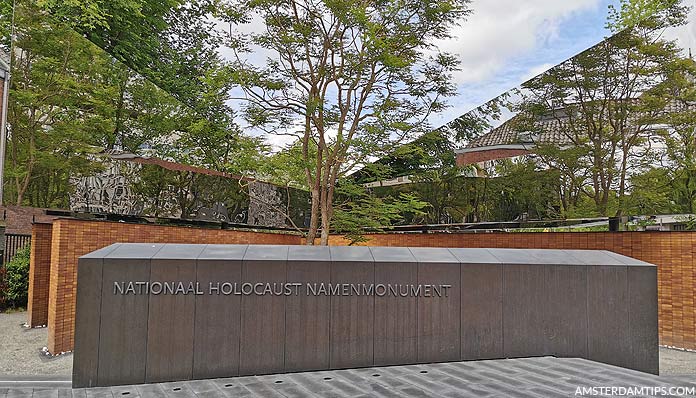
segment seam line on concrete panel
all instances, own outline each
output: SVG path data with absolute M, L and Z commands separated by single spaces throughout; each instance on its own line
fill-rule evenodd
M 329 367 L 331 367 L 332 361 L 332 354 L 333 350 L 332 339 L 332 330 L 333 300 L 331 295 L 329 295 L 329 299 L 328 324 L 328 357 Z M 330 261 L 329 266 L 329 282 L 333 281 L 333 268 L 334 263 L 331 254 L 329 256 Z
M 195 371 L 196 345 L 195 343 L 196 339 L 196 319 L 198 303 L 197 296 L 194 296 L 193 326 L 193 331 L 191 365 L 191 376 L 192 380 Z M 202 254 L 206 249 L 210 245 L 205 244 L 194 261 L 195 267 L 195 280 L 197 284 L 199 280 L 198 269 L 198 261 Z
M 459 325 L 458 329 L 459 343 L 459 359 L 462 360 L 462 349 L 463 341 L 461 337 L 462 335 L 462 324 L 463 302 L 463 293 L 462 272 L 462 260 L 452 252 L 450 248 L 445 248 L 446 251 L 456 260 L 459 265 L 459 282 L 458 280 L 460 292 L 459 303 Z
M 101 277 L 100 275 L 102 285 L 101 290 L 99 296 L 99 307 L 100 312 L 99 317 L 99 325 L 97 330 L 101 331 L 101 325 L 102 321 L 101 310 L 103 299 L 103 292 L 104 288 L 103 283 L 104 277 L 103 273 L 104 269 L 104 258 L 119 247 L 120 247 L 121 243 L 117 243 L 112 245 L 112 249 L 105 254 L 101 260 Z M 97 338 L 97 345 L 96 366 L 97 368 L 95 374 L 95 386 L 99 386 L 99 380 L 98 376 L 99 372 L 99 362 L 100 350 L 101 338 L 101 334 L 99 331 Z M 77 292 L 77 286 L 75 290 Z
M 331 341 L 332 330 L 331 329 L 331 321 L 333 318 L 333 298 L 329 295 L 329 323 L 328 321 L 329 327 L 329 368 L 333 362 L 331 362 L 332 358 L 333 349 L 333 345 Z M 329 282 L 333 282 L 333 266 L 334 264 L 333 259 L 331 256 L 331 251 L 329 248 L 329 257 L 330 261 L 329 266 Z
M 241 351 L 242 331 L 243 333 L 242 324 L 242 318 L 243 310 L 242 312 L 243 304 L 243 300 L 244 296 L 240 296 L 239 326 L 238 347 L 237 375 L 241 375 L 241 357 L 242 359 Z M 240 278 L 239 283 L 241 284 L 244 279 L 244 259 L 250 245 L 246 245 L 245 250 L 240 259 Z
M 145 340 L 145 358 L 143 379 L 147 381 L 147 367 L 148 363 L 147 359 L 148 355 L 147 355 L 149 344 L 149 333 Z M 161 250 L 167 245 L 165 244 L 160 246 L 160 248 L 154 253 L 147 260 L 149 267 L 149 274 L 148 281 L 152 281 L 152 264 L 151 262 L 153 257 Z M 147 307 L 146 315 L 145 319 L 148 320 L 146 324 L 149 330 L 149 325 L 150 299 L 148 298 L 146 307 Z
M 239 326 L 238 349 L 237 372 L 237 376 L 241 375 L 241 363 L 242 357 L 241 344 L 243 332 L 243 327 L 242 323 L 243 317 L 244 299 L 244 295 L 240 296 Z M 243 283 L 244 279 L 244 274 L 245 264 L 244 259 L 248 250 L 249 245 L 247 245 L 244 252 L 240 258 L 240 277 L 239 284 Z
M 97 370 L 95 374 L 95 385 L 99 386 L 99 377 L 98 379 L 99 371 L 99 361 L 101 337 L 101 333 L 98 333 L 97 342 L 97 349 L 96 362 Z M 104 278 L 103 274 L 104 268 L 104 260 L 102 257 L 101 262 L 101 280 L 102 286 L 99 299 L 99 308 L 101 313 L 101 309 L 103 298 L 103 289 L 104 291 L 103 282 Z M 100 313 L 99 318 L 99 325 L 97 330 L 101 330 L 102 317 Z
M 501 289 L 501 335 L 502 353 L 504 357 L 507 357 L 507 351 L 505 343 L 505 330 L 506 332 L 505 323 L 505 303 L 507 295 L 506 294 L 505 266 L 501 262 L 500 266 Z M 491 255 L 496 258 L 497 258 L 491 251 Z
M 458 257 L 454 256 L 449 249 L 446 250 L 456 259 L 459 264 L 459 282 L 458 280 L 460 293 L 459 302 L 459 312 L 458 310 L 459 316 L 458 334 L 459 346 L 459 358 L 462 359 L 462 343 L 463 345 L 462 336 L 462 310 L 463 306 L 462 299 L 463 301 L 462 286 L 463 286 L 462 279 L 462 264 Z
M 287 350 L 287 332 L 288 328 L 287 321 L 287 303 L 288 299 L 286 296 L 283 300 L 284 310 L 284 333 L 283 340 L 284 338 L 283 349 L 283 370 L 287 372 L 287 360 L 286 356 Z M 289 252 L 288 250 L 285 262 L 285 283 L 288 283 L 288 264 Z
M 197 313 L 198 301 L 197 296 L 194 296 L 194 300 L 193 323 L 193 335 L 192 344 L 193 344 L 191 360 L 191 366 L 192 378 L 195 371 L 196 361 L 195 363 L 196 353 L 196 343 L 195 345 L 196 337 L 196 317 Z M 195 265 L 196 269 L 195 274 L 195 280 L 198 284 L 199 279 L 198 270 L 198 260 L 199 255 L 195 260 Z M 205 250 L 206 245 L 201 253 Z
M 590 315 L 589 302 L 590 298 L 589 279 L 589 268 L 586 268 L 585 275 L 585 291 L 586 303 L 585 301 L 586 308 L 585 312 L 586 318 L 586 323 L 585 325 L 586 331 L 585 335 L 586 355 L 589 359 L 590 355 L 589 347 L 590 333 L 590 324 L 589 319 Z
M 551 291 L 553 283 L 551 272 L 552 267 L 560 267 L 560 265 L 545 264 L 543 267 L 543 271 L 542 288 L 544 292 L 542 302 L 542 314 L 544 314 L 542 334 L 543 338 L 543 350 L 542 354 L 545 356 L 549 355 L 553 356 L 557 356 L 557 352 L 551 343 L 549 335 L 552 335 L 549 331 L 552 325 L 548 318 L 551 316 L 551 309 L 549 305 L 551 297 Z M 554 313 L 553 316 L 558 315 Z
M 422 336 L 420 334 L 420 302 L 421 298 L 417 296 L 416 299 L 416 331 L 417 335 L 416 342 L 416 362 L 421 362 L 421 340 Z M 420 263 L 416 260 L 416 284 L 420 284 L 420 272 L 419 274 L 420 267 Z
M 501 266 L 506 264 L 497 256 L 496 255 L 493 250 L 487 249 L 486 249 L 491 255 L 492 257 L 496 258 L 499 262 Z
M 634 342 L 632 336 L 632 296 L 630 280 L 630 271 L 628 266 L 626 266 L 626 291 L 627 293 L 628 331 L 627 337 L 629 341 L 630 346 L 631 358 L 631 362 L 633 362 L 634 354 Z M 633 366 L 633 363 L 630 363 L 629 366 Z
M 369 366 L 375 366 L 375 336 L 377 333 L 375 326 L 377 315 L 377 296 L 376 294 L 372 296 L 372 362 Z M 372 250 L 369 251 L 372 256 L 372 284 L 376 286 L 377 284 L 377 263 L 374 258 L 376 256 L 372 255 L 372 254 Z

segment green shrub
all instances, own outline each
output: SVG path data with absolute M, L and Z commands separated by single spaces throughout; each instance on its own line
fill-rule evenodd
M 4 301 L 4 305 L 8 308 L 26 308 L 28 298 L 30 258 L 30 245 L 18 251 L 11 261 L 8 262 L 5 267 L 4 286 L 4 291 L 0 291 L 0 296 L 4 296 L 4 300 L 0 297 L 0 304 Z
M 5 296 L 7 290 L 6 275 L 6 271 L 4 266 L 0 266 L 0 312 L 2 312 L 6 307 L 6 302 L 7 300 Z

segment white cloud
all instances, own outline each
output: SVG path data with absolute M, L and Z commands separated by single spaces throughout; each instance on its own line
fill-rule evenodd
M 454 38 L 436 43 L 441 50 L 460 55 L 462 61 L 461 70 L 455 77 L 458 83 L 479 82 L 488 78 L 504 67 L 507 61 L 514 57 L 531 51 L 540 44 L 556 37 L 560 23 L 577 13 L 597 8 L 601 4 L 601 0 L 528 0 L 524 1 L 514 0 L 479 0 L 472 4 L 474 12 L 469 19 L 453 30 Z
M 687 24 L 686 25 L 671 29 L 666 33 L 666 37 L 670 39 L 676 39 L 678 43 L 684 50 L 686 55 L 691 50 L 692 54 L 696 54 L 696 0 L 685 0 L 683 4 L 692 7 Z
M 547 71 L 556 66 L 556 64 L 550 63 L 543 63 L 543 64 L 533 67 L 527 72 L 527 74 L 522 77 L 522 82 L 525 82 Z
M 453 38 L 435 43 L 439 49 L 459 55 L 462 71 L 455 73 L 455 82 L 459 87 L 459 94 L 449 100 L 451 107 L 445 111 L 430 118 L 432 125 L 438 127 L 465 113 L 486 101 L 547 70 L 569 55 L 564 51 L 558 51 L 566 55 L 559 57 L 557 53 L 542 53 L 541 48 L 568 44 L 555 42 L 564 24 L 584 12 L 593 11 L 606 6 L 606 0 L 475 0 L 472 4 L 473 14 L 459 26 L 453 29 Z M 262 65 L 266 57 L 274 55 L 257 48 L 253 54 L 246 54 L 247 61 Z M 265 140 L 276 150 L 290 143 L 288 137 L 268 135 Z M 256 18 L 251 24 L 235 28 L 246 33 L 257 32 L 262 23 Z M 232 53 L 223 50 L 223 56 L 232 58 Z M 602 39 L 598 37 L 591 44 Z
M 271 152 L 275 153 L 280 151 L 286 148 L 292 144 L 297 140 L 297 137 L 289 135 L 271 134 L 263 134 L 264 141 L 271 146 Z

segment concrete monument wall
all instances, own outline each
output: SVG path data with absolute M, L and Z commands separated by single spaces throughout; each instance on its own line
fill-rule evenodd
M 579 357 L 653 373 L 658 372 L 657 285 L 656 266 L 605 251 L 332 247 L 235 245 L 113 244 L 79 259 L 73 382 L 73 387 L 102 386 L 329 369 L 497 358 L 540 356 Z

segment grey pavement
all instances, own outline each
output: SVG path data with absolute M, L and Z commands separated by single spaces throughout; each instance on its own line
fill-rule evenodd
M 656 376 L 580 359 L 542 358 L 512 359 L 357 369 L 262 376 L 254 376 L 208 380 L 83 389 L 28 387 L 0 387 L 0 398 L 40 397 L 121 398 L 125 397 L 190 398 L 261 397 L 291 398 L 296 397 L 414 397 L 546 397 L 611 396 L 612 392 L 600 388 L 645 388 L 636 395 L 645 397 L 672 395 L 696 397 L 696 377 Z
M 40 354 L 41 348 L 46 345 L 46 329 L 26 329 L 21 326 L 26 318 L 26 313 L 0 314 L 0 398 L 35 397 L 91 397 L 126 398 L 137 397 L 177 398 L 198 397 L 204 398 L 223 397 L 504 397 L 576 397 L 577 388 L 597 386 L 615 387 L 670 386 L 689 386 L 696 389 L 696 353 L 660 348 L 661 377 L 655 376 L 580 359 L 536 358 L 481 361 L 318 372 L 208 380 L 92 389 L 70 389 L 72 354 L 49 359 Z

